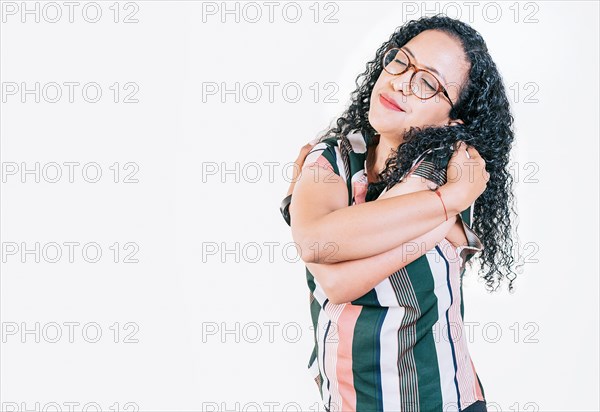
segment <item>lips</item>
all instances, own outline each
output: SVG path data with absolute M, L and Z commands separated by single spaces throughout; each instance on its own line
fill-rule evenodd
M 390 96 L 384 93 L 381 93 L 379 97 L 380 101 L 384 106 L 396 111 L 405 112 L 405 110 Z

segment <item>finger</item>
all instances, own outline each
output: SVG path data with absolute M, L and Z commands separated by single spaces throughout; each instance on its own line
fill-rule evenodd
M 463 144 L 465 143 L 459 140 L 453 144 L 453 150 L 456 152 L 461 149 L 463 148 Z
M 309 152 L 314 146 L 313 144 L 307 143 L 301 148 L 300 152 L 303 154 L 305 154 Z
M 475 148 L 471 146 L 467 146 L 466 150 L 470 158 L 476 158 L 481 157 L 478 152 Z

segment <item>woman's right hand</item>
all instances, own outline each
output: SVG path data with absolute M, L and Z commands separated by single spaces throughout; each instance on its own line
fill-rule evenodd
M 451 208 L 458 213 L 468 208 L 485 190 L 490 177 L 489 173 L 485 169 L 486 163 L 474 147 L 467 146 L 464 142 L 460 141 L 459 147 L 455 150 L 449 161 L 447 169 L 447 183 L 440 188 L 444 193 L 444 199 L 451 204 Z
M 302 147 L 299 153 L 297 158 L 294 163 L 300 167 L 301 169 L 303 165 L 306 158 L 308 154 L 312 149 L 314 147 L 316 143 L 309 142 Z
M 292 194 L 294 187 L 300 176 L 302 167 L 303 167 L 306 158 L 308 154 L 317 143 L 316 139 L 306 144 L 301 148 L 297 158 L 294 162 L 294 166 L 292 174 L 292 178 L 287 194 L 288 195 Z

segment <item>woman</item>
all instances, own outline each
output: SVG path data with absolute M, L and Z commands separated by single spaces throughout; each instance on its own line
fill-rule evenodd
M 512 181 L 507 167 L 513 135 L 512 119 L 503 83 L 483 39 L 476 31 L 460 21 L 439 15 L 411 21 L 398 29 L 377 51 L 375 59 L 369 63 L 348 110 L 314 147 L 306 145 L 296 161 L 303 171 L 288 193 L 289 209 L 292 233 L 305 264 L 316 343 L 308 363 L 327 410 L 486 411 L 484 391 L 467 349 L 463 320 L 462 279 L 467 261 L 478 252 L 487 287 L 491 289 L 508 273 L 512 289 L 511 219 Z

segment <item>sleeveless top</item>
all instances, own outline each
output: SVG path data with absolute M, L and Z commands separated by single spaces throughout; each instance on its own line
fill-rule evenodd
M 462 279 L 467 261 L 484 246 L 470 226 L 473 218 L 472 206 L 459 214 L 469 244 L 456 249 L 446 238 L 413 262 L 392 274 L 363 296 L 349 303 L 332 304 L 313 275 L 306 269 L 311 319 L 314 332 L 314 346 L 308 362 L 308 371 L 316 384 L 325 407 L 329 411 L 461 411 L 478 401 L 485 401 L 483 388 L 468 351 L 464 322 L 464 307 L 462 299 Z M 316 144 L 307 156 L 303 168 L 315 162 L 341 176 L 347 182 L 352 205 L 372 200 L 373 186 L 368 184 L 366 172 L 366 140 L 359 131 L 347 136 L 352 148 L 349 154 L 349 174 L 345 169 L 340 150 L 338 138 L 328 138 Z M 424 153 L 413 162 L 412 172 L 434 181 L 438 180 Z

